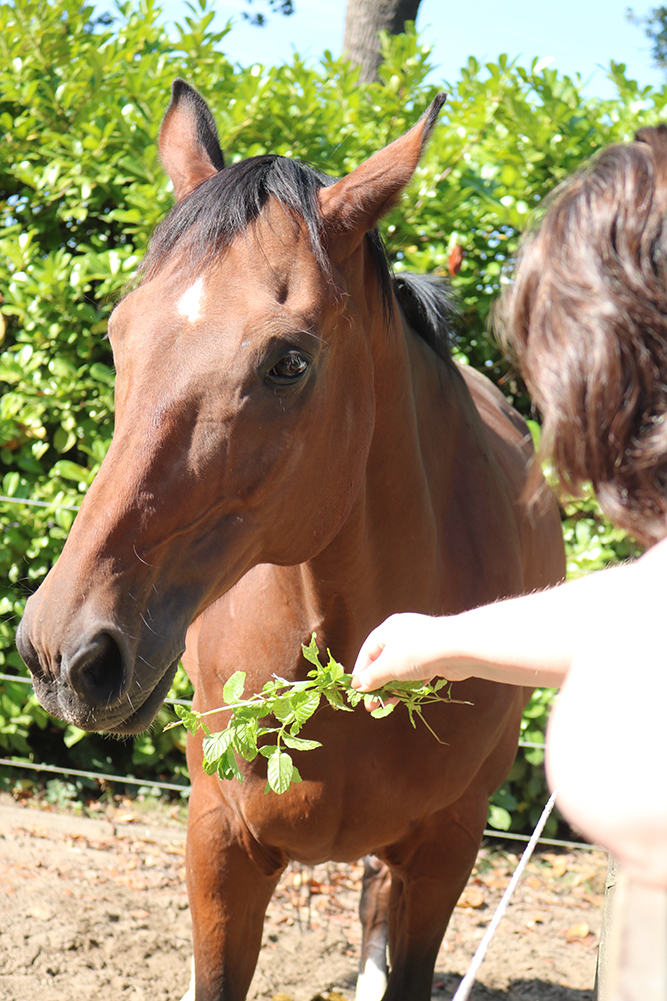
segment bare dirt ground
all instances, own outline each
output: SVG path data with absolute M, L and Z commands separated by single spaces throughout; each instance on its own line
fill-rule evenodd
M 184 883 L 184 826 L 161 815 L 156 826 L 124 807 L 102 821 L 63 816 L 0 803 L 0 1001 L 118 1001 L 178 1001 L 189 986 L 190 920 Z M 471 996 L 474 1001 L 591 1001 L 607 859 L 601 851 L 545 852 L 535 856 L 497 933 Z M 312 869 L 295 865 L 284 876 L 268 912 L 261 957 L 249 997 L 261 1001 L 340 1001 L 353 998 L 360 938 L 357 914 L 361 867 L 330 864 Z M 437 961 L 432 998 L 439 1001 L 451 998 L 481 938 L 517 862 L 517 856 L 485 847 L 454 915 Z

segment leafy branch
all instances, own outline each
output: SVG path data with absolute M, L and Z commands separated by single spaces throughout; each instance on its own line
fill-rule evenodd
M 246 672 L 235 672 L 223 687 L 223 707 L 201 713 L 176 705 L 175 712 L 181 718 L 169 726 L 183 724 L 191 734 L 203 729 L 204 769 L 208 775 L 217 774 L 222 778 L 244 780 L 236 755 L 250 762 L 259 754 L 267 758 L 267 782 L 265 790 L 281 794 L 301 778 L 289 751 L 304 751 L 321 747 L 320 742 L 299 737 L 300 730 L 318 709 L 323 698 L 336 710 L 351 711 L 362 701 L 367 705 L 380 701 L 380 705 L 369 714 L 376 719 L 387 716 L 396 709 L 394 700 L 406 707 L 412 726 L 416 726 L 415 718 L 420 719 L 438 741 L 443 743 L 424 718 L 423 707 L 434 702 L 470 704 L 451 698 L 451 683 L 441 678 L 433 683 L 415 682 L 393 682 L 370 694 L 362 694 L 351 687 L 351 676 L 327 651 L 329 659 L 325 667 L 321 662 L 315 634 L 308 646 L 302 645 L 303 655 L 314 667 L 303 681 L 291 682 L 276 675 L 263 686 L 261 693 L 244 698 Z M 212 733 L 205 721 L 206 717 L 224 710 L 232 711 L 226 729 Z M 271 716 L 277 725 L 269 725 Z M 440 694 L 447 685 L 446 693 Z

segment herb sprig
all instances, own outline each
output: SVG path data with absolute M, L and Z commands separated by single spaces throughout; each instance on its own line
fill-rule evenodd
M 323 698 L 336 710 L 351 711 L 362 701 L 367 705 L 380 700 L 380 705 L 369 713 L 374 718 L 387 717 L 395 708 L 394 699 L 406 707 L 413 728 L 417 717 L 439 742 L 443 743 L 424 718 L 423 707 L 434 702 L 470 704 L 451 698 L 451 683 L 441 678 L 432 683 L 416 682 L 391 682 L 371 694 L 362 694 L 351 687 L 351 677 L 327 650 L 329 660 L 325 667 L 321 662 L 314 632 L 310 644 L 302 647 L 304 658 L 314 665 L 306 680 L 291 682 L 276 675 L 263 686 L 261 693 L 244 698 L 246 672 L 235 672 L 223 687 L 223 707 L 200 713 L 175 704 L 174 709 L 180 719 L 169 726 L 175 726 L 182 722 L 189 732 L 204 731 L 203 749 L 204 769 L 208 775 L 217 773 L 221 778 L 244 780 L 236 755 L 250 762 L 259 754 L 267 758 L 267 782 L 265 790 L 283 794 L 293 784 L 302 780 L 289 751 L 304 751 L 321 747 L 320 742 L 299 737 L 300 730 L 318 709 Z M 212 733 L 204 718 L 224 710 L 232 711 L 226 729 Z M 271 716 L 278 725 L 266 725 Z

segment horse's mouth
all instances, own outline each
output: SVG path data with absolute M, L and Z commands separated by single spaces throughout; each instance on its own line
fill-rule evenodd
M 105 732 L 110 734 L 131 736 L 143 732 L 151 725 L 170 689 L 180 658 L 176 658 L 139 705 L 127 694 L 114 705 L 94 708 L 80 701 L 74 694 L 68 685 L 54 685 L 36 677 L 33 681 L 36 695 L 43 708 L 51 715 L 88 732 Z
M 107 724 L 102 728 L 106 732 L 121 735 L 131 735 L 139 733 L 147 729 L 155 718 L 169 691 L 179 663 L 179 657 L 172 664 L 141 706 L 120 722 L 112 725 Z

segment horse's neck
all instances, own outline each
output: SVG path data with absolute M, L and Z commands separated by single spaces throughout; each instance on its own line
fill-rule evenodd
M 387 337 L 389 348 L 379 360 L 376 372 L 376 422 L 365 477 L 350 515 L 335 539 L 310 562 L 282 572 L 291 577 L 290 587 L 296 588 L 310 625 L 321 636 L 335 636 L 335 650 L 358 647 L 370 628 L 397 609 L 442 612 L 441 580 L 440 501 L 434 502 L 433 491 L 444 492 L 455 462 L 451 443 L 456 442 L 460 406 L 449 384 L 453 376 L 448 367 L 435 358 L 431 350 L 408 331 L 398 329 Z M 450 426 L 450 445 L 442 426 Z

